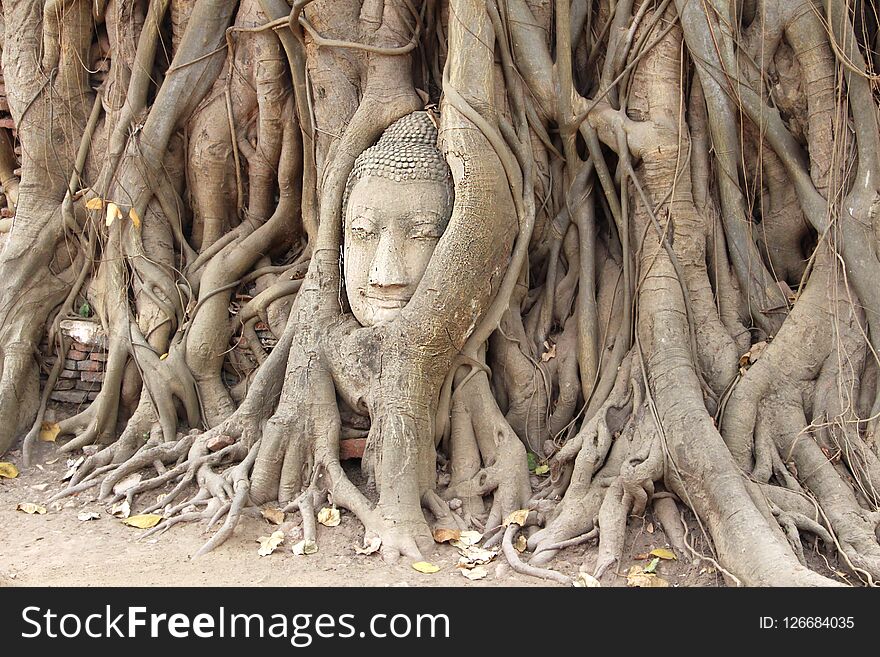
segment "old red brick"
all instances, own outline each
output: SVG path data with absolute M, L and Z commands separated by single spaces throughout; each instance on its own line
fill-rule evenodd
M 210 439 L 206 442 L 206 446 L 209 451 L 214 452 L 219 450 L 227 446 L 231 445 L 236 441 L 231 436 L 225 435 L 221 435 Z
M 67 355 L 68 359 L 71 359 L 77 361 L 81 361 L 87 359 L 89 356 L 88 352 L 74 349 L 69 349 Z
M 96 361 L 90 360 L 85 360 L 77 362 L 77 370 L 82 371 L 97 372 L 102 370 L 103 368 L 102 364 Z
M 340 441 L 340 460 L 344 460 L 358 458 L 358 459 L 362 458 L 364 453 L 366 442 L 366 438 L 353 438 Z
M 99 371 L 95 372 L 89 371 L 83 371 L 81 374 L 81 380 L 84 382 L 91 382 L 98 383 L 103 382 L 104 378 L 104 372 Z

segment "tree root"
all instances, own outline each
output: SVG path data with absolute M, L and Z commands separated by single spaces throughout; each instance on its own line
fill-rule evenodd
M 571 578 L 556 571 L 537 567 L 523 562 L 513 545 L 513 538 L 521 527 L 515 523 L 510 523 L 504 532 L 502 543 L 503 552 L 508 562 L 513 570 L 518 573 L 549 580 L 557 582 L 566 586 L 570 586 L 573 583 Z

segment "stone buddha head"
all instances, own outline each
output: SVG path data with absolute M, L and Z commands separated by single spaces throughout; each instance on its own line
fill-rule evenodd
M 397 120 L 385 131 L 377 143 L 359 156 L 348 179 L 343 200 L 344 224 L 344 276 L 347 296 L 353 315 L 365 327 L 389 322 L 397 317 L 413 295 L 425 272 L 434 250 L 451 217 L 454 198 L 452 178 L 446 161 L 437 147 L 437 130 L 428 112 L 418 111 Z

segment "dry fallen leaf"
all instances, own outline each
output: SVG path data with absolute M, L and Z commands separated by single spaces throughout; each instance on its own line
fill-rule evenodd
M 46 507 L 33 503 L 26 502 L 28 503 L 19 503 L 16 508 L 16 509 L 24 512 L 28 514 L 37 514 L 42 515 L 47 513 Z
M 596 588 L 601 587 L 601 583 L 596 578 L 589 574 L 581 572 L 573 582 L 573 587 L 579 587 Z
M 673 551 L 667 548 L 656 548 L 649 553 L 650 555 L 666 560 L 676 560 L 677 558 Z
M 95 197 L 87 201 L 85 205 L 87 209 L 92 210 L 102 210 L 104 205 L 104 201 L 100 198 Z
M 527 541 L 525 537 L 520 534 L 514 542 L 514 547 L 517 551 L 521 553 L 525 551 L 527 547 Z
M 124 500 L 112 505 L 108 510 L 111 515 L 117 518 L 124 519 L 129 517 L 131 512 L 130 507 L 128 500 Z
M 147 529 L 155 526 L 164 518 L 160 515 L 154 514 L 139 514 L 141 515 L 130 516 L 122 520 L 123 524 L 140 529 Z
M 460 542 L 467 546 L 468 545 L 475 545 L 481 541 L 483 537 L 482 533 L 472 530 L 467 531 L 460 532 Z
M 652 534 L 653 534 L 655 529 L 653 523 L 648 523 L 646 527 L 646 529 L 647 533 Z
M 411 564 L 412 568 L 421 573 L 430 574 L 438 572 L 440 568 L 434 564 L 429 562 L 421 561 L 419 562 L 415 562 Z
M 133 473 L 118 481 L 113 487 L 113 493 L 117 495 L 123 495 L 138 484 L 142 479 L 143 477 L 141 473 Z
M 107 227 L 111 226 L 113 222 L 117 219 L 122 217 L 122 212 L 118 206 L 114 202 L 109 202 L 107 205 L 106 218 L 105 222 Z
M 458 548 L 460 555 L 459 564 L 469 567 L 476 565 L 485 565 L 492 561 L 497 555 L 499 551 L 482 548 L 475 546 L 467 546 L 463 544 L 454 542 L 453 545 Z
M 461 531 L 451 529 L 441 528 L 433 531 L 433 537 L 436 543 L 441 543 L 461 540 Z
M 749 362 L 753 364 L 761 355 L 767 347 L 768 343 L 765 341 L 761 341 L 751 346 L 750 351 L 750 355 Z
M 355 552 L 360 555 L 367 555 L 372 554 L 378 551 L 381 546 L 381 537 L 375 536 L 368 542 L 370 543 L 365 543 L 363 547 L 359 546 L 355 546 Z
M 329 527 L 334 527 L 340 525 L 340 511 L 335 507 L 324 507 L 318 512 L 317 517 L 318 522 L 323 525 Z
M 551 344 L 546 352 L 543 353 L 541 357 L 542 362 L 546 362 L 551 359 L 556 357 L 556 344 Z M 548 344 L 545 342 L 545 346 Z
M 85 460 L 85 456 L 81 456 L 75 459 L 67 459 L 67 465 L 68 469 L 60 481 L 66 481 L 70 479 L 75 475 L 78 468 L 83 464 Z
M 318 549 L 316 542 L 312 540 L 304 540 L 295 544 L 292 549 L 293 554 L 301 556 L 304 555 L 308 555 L 316 553 Z
M 647 573 L 643 572 L 643 567 L 636 565 L 630 568 L 627 574 L 627 586 L 632 587 L 640 587 L 644 588 L 659 587 L 668 587 L 669 583 L 660 577 L 652 573 Z
M 168 352 L 161 354 L 159 358 L 160 361 L 163 361 L 168 358 Z
M 91 511 L 83 511 L 78 514 L 77 519 L 81 521 L 85 521 L 96 520 L 100 518 L 100 516 L 98 513 Z
M 473 568 L 459 568 L 462 575 L 470 580 L 479 580 L 484 578 L 488 575 L 488 571 L 481 566 L 477 566 Z
M 0 477 L 5 478 L 15 478 L 18 476 L 19 472 L 15 465 L 11 463 L 7 462 L 0 462 Z
M 520 526 L 524 526 L 529 512 L 527 509 L 520 509 L 513 512 L 508 515 L 503 524 L 506 526 L 512 523 Z
M 139 215 L 134 207 L 132 207 L 129 212 L 129 216 L 135 229 L 140 230 L 141 224 L 141 220 Z
M 41 424 L 41 429 L 39 435 L 39 440 L 47 442 L 55 442 L 56 439 L 60 431 L 60 427 L 58 423 L 44 421 Z
M 269 522 L 276 525 L 281 525 L 285 519 L 285 514 L 282 509 L 275 507 L 271 507 L 269 508 L 265 508 L 261 510 L 261 516 Z
M 260 543 L 260 547 L 258 551 L 258 556 L 267 556 L 273 553 L 276 549 L 284 540 L 284 533 L 278 529 L 269 536 L 261 536 L 256 540 Z
M 41 484 L 36 484 L 31 486 L 31 488 L 38 491 L 43 492 L 48 488 L 50 484 L 48 483 L 43 483 Z

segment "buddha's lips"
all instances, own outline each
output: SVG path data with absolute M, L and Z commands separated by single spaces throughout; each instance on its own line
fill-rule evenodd
M 403 307 L 407 304 L 409 300 L 389 299 L 381 299 L 374 297 L 367 297 L 373 305 L 386 309 L 398 309 Z
M 365 299 L 373 305 L 388 309 L 392 309 L 401 308 L 407 304 L 411 298 L 411 296 L 401 297 L 387 297 L 368 294 L 364 294 Z

